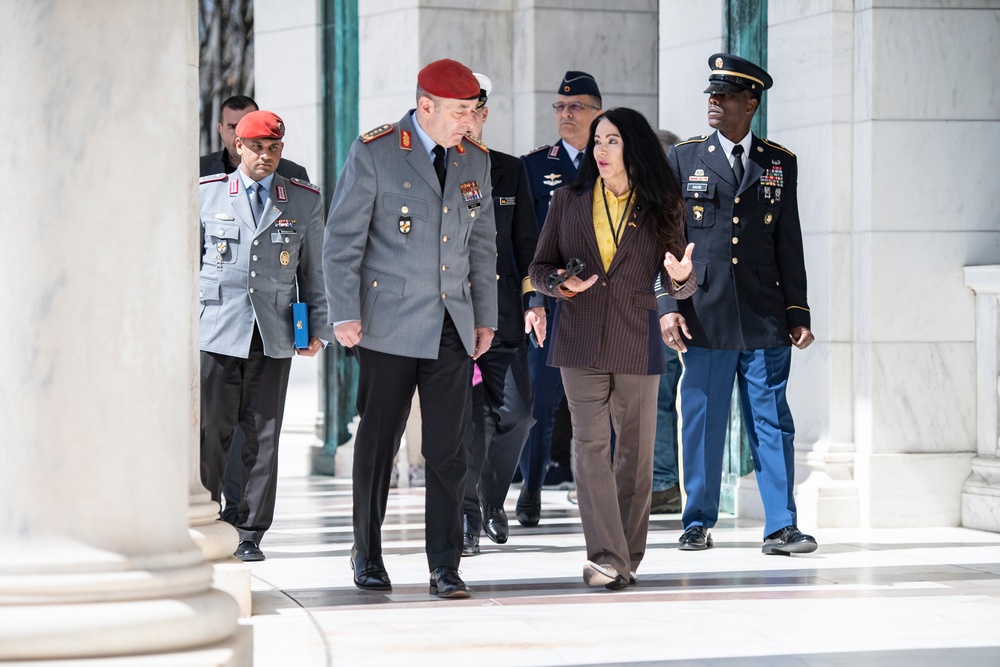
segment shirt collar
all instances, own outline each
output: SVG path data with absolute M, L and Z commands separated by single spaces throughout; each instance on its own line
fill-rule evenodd
M 564 140 L 560 140 L 566 153 L 570 160 L 570 161 L 575 163 L 577 155 L 582 152 L 574 147 Z
M 725 137 L 721 132 L 717 132 L 718 139 L 722 148 L 725 153 L 727 160 L 731 159 L 732 155 L 732 149 L 736 144 Z M 744 138 L 738 143 L 744 148 L 743 155 L 745 156 L 749 156 L 752 143 L 752 132 L 748 132 Z
M 272 173 L 258 182 L 264 192 L 268 193 L 271 191 L 271 187 L 274 178 L 275 172 Z M 240 168 L 237 168 L 245 190 L 249 190 L 249 187 L 256 182 L 250 177 Z M 262 192 L 262 200 L 266 199 Z
M 411 115 L 415 131 L 421 143 L 432 160 L 433 162 L 433 150 L 437 144 L 423 129 L 420 125 L 415 110 Z

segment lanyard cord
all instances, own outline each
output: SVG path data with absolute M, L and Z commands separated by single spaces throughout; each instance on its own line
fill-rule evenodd
M 613 223 L 606 195 L 606 190 L 602 179 L 601 190 L 604 204 L 616 251 L 619 246 L 619 240 L 626 217 L 629 212 L 630 205 L 634 193 L 634 189 L 630 190 L 629 194 L 616 229 Z

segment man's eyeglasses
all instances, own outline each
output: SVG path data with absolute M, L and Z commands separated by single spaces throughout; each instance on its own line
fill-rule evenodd
M 583 109 L 587 108 L 596 110 L 600 110 L 600 107 L 576 102 L 567 104 L 568 103 L 559 102 L 551 104 L 557 113 L 563 113 L 568 110 L 570 113 L 575 114 L 580 113 Z

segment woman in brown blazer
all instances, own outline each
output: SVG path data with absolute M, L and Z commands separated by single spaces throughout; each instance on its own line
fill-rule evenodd
M 575 184 L 555 191 L 529 273 L 535 288 L 557 299 L 548 363 L 560 369 L 572 418 L 579 504 L 588 558 L 582 572 L 585 583 L 617 590 L 635 582 L 635 573 L 644 555 L 650 508 L 658 383 L 665 364 L 656 295 L 667 294 L 678 300 L 692 295 L 698 283 L 691 266 L 692 245 L 684 246 L 684 211 L 680 187 L 672 175 L 654 132 L 642 114 L 626 107 L 603 112 L 591 125 L 589 143 Z M 555 286 L 551 276 L 563 274 L 571 258 L 584 262 L 585 271 Z M 612 424 L 616 437 L 613 457 L 611 444 Z

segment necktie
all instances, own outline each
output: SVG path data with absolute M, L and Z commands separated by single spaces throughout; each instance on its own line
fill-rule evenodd
M 434 156 L 433 164 L 443 192 L 446 175 L 445 150 L 442 146 L 436 145 L 433 150 Z
M 583 151 L 580 151 L 574 160 L 574 164 L 577 169 L 579 169 L 582 163 L 583 159 Z
M 732 168 L 736 179 L 737 185 L 741 185 L 744 175 L 744 168 L 742 160 L 742 155 L 744 151 L 743 146 L 739 144 L 737 144 L 732 148 L 733 162 Z
M 250 186 L 251 193 L 250 198 L 251 207 L 255 223 L 259 224 L 260 223 L 263 211 L 263 203 L 260 194 L 261 187 L 259 183 L 255 183 Z

